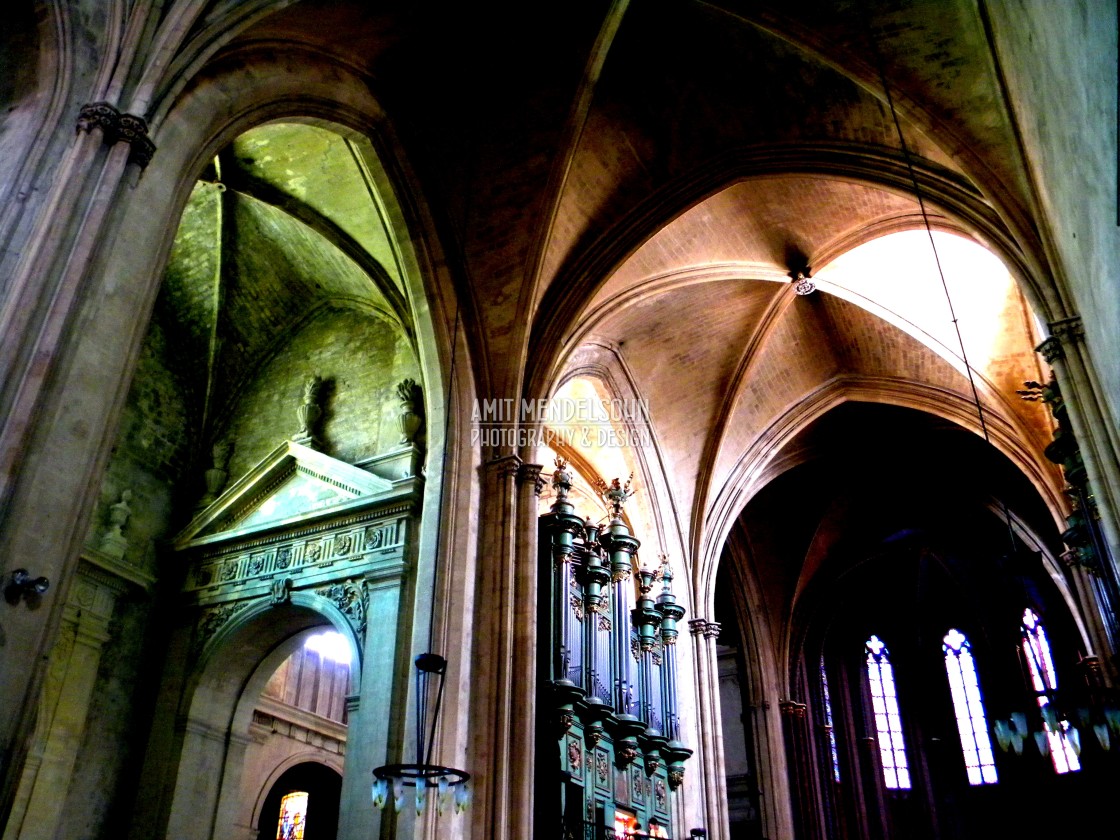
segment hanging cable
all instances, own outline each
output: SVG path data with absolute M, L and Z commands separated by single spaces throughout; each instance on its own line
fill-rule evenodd
M 434 624 L 436 608 L 436 595 L 440 562 L 443 551 L 440 542 L 442 534 L 442 522 L 444 498 L 447 480 L 447 461 L 450 448 L 449 432 L 451 415 L 452 395 L 455 380 L 457 340 L 460 321 L 460 308 L 457 301 L 450 354 L 451 359 L 445 402 L 445 424 L 440 477 L 440 488 L 436 527 L 436 553 L 433 571 L 432 586 L 432 593 L 427 650 L 431 651 L 434 638 Z
M 867 14 L 865 18 L 868 38 L 881 84 L 892 119 L 900 147 L 930 246 L 948 307 L 976 410 L 983 439 L 991 446 L 991 440 L 981 401 L 972 368 L 968 358 L 959 324 L 933 234 L 925 202 L 916 173 L 911 153 L 905 139 L 886 74 L 884 60 Z M 999 502 L 1008 530 L 1012 556 L 1016 551 L 1016 541 L 1010 512 L 1005 500 L 1000 496 Z

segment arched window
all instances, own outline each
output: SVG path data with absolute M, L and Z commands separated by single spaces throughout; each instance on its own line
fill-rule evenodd
M 909 789 L 911 784 L 892 667 L 886 645 L 873 634 L 865 645 L 868 676 L 885 784 L 888 789 Z
M 287 793 L 282 799 L 277 831 L 276 840 L 303 840 L 309 794 L 306 790 Z
M 950 629 L 942 641 L 945 662 L 965 763 L 968 780 L 971 785 L 992 784 L 997 782 L 997 774 L 977 674 L 968 639 L 956 629 Z
M 820 679 L 826 731 L 828 735 L 833 778 L 835 782 L 840 782 L 840 770 L 837 743 L 832 712 L 827 675 L 823 656 L 820 661 Z
M 1021 625 L 1022 647 L 1043 719 L 1043 725 L 1053 766 L 1057 774 L 1081 770 L 1079 760 L 1068 733 L 1070 722 L 1058 719 L 1052 705 L 1053 695 L 1057 688 L 1057 676 L 1053 664 L 1049 643 L 1040 618 L 1028 607 L 1024 612 Z

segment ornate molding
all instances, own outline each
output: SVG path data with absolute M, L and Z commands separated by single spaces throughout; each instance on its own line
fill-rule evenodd
M 364 640 L 367 623 L 366 600 L 366 585 L 364 579 L 357 578 L 339 582 L 317 588 L 315 592 L 333 603 L 346 616 L 359 637 Z
M 289 577 L 279 577 L 272 580 L 270 599 L 270 603 L 275 606 L 290 602 L 292 586 L 292 579 Z
M 136 163 L 142 170 L 149 164 L 156 150 L 155 144 L 148 136 L 148 125 L 142 117 L 122 112 L 108 102 L 93 102 L 81 107 L 76 123 L 76 133 L 90 133 L 95 128 L 101 128 L 106 145 L 114 145 L 118 142 L 124 142 L 130 145 L 129 163 Z
M 289 576 L 324 570 L 339 562 L 367 562 L 390 550 L 399 551 L 404 545 L 407 531 L 403 518 L 381 519 L 371 522 L 367 518 L 351 522 L 335 523 L 335 528 L 290 538 L 279 544 L 242 544 L 203 556 L 194 561 L 185 591 L 211 591 L 223 593 L 248 581 L 270 581 L 273 575 L 280 573 Z

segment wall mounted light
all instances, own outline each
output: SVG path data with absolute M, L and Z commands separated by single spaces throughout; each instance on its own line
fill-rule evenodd
M 23 568 L 12 571 L 11 577 L 4 590 L 5 599 L 11 605 L 15 606 L 22 600 L 26 601 L 29 607 L 33 609 L 38 607 L 41 597 L 49 588 L 49 582 L 48 578 L 41 576 L 34 578 Z

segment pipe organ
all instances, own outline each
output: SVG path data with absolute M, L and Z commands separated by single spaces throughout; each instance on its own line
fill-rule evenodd
M 601 493 L 609 508 L 609 520 L 604 527 L 578 516 L 569 497 L 572 478 L 563 459 L 558 459 L 552 481 L 556 497 L 549 513 L 540 516 L 540 628 L 544 629 L 539 666 L 537 837 L 559 836 L 584 840 L 628 832 L 637 836 L 670 837 L 672 793 L 683 783 L 684 763 L 693 752 L 680 741 L 676 684 L 676 639 L 684 611 L 672 593 L 672 575 L 664 558 L 658 568 L 634 568 L 639 543 L 623 520 L 622 507 L 632 492 L 617 479 Z

